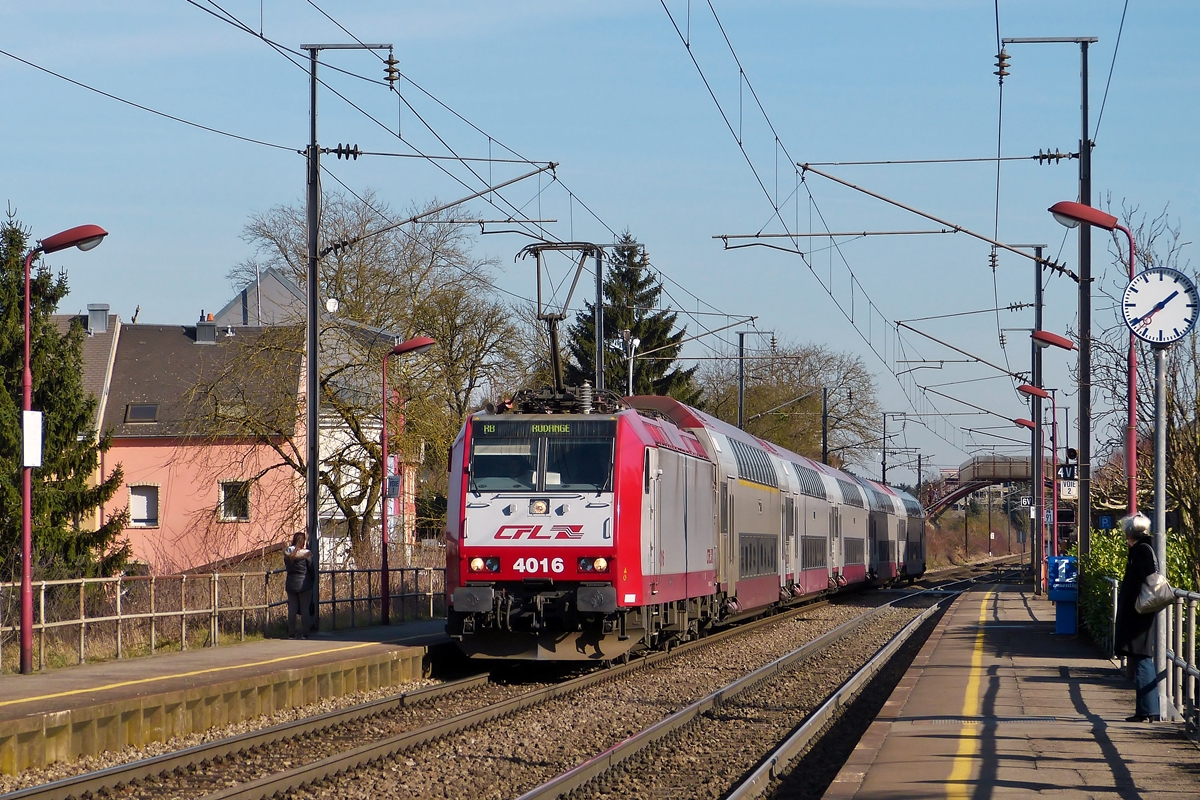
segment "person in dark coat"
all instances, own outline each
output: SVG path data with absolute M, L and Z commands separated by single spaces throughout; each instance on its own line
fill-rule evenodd
M 304 531 L 297 531 L 292 538 L 292 544 L 285 549 L 284 556 L 286 571 L 287 614 L 289 638 L 308 638 L 311 625 L 310 609 L 315 572 L 311 551 L 306 546 L 306 535 Z M 298 634 L 295 622 L 298 614 L 302 620 Z
M 1116 654 L 1126 656 L 1129 675 L 1136 688 L 1135 714 L 1126 721 L 1158 721 L 1160 717 L 1158 690 L 1154 662 L 1155 632 L 1155 613 L 1143 614 L 1136 610 L 1135 603 L 1146 578 L 1158 570 L 1152 540 L 1148 532 L 1150 525 L 1148 518 L 1140 514 L 1121 520 L 1128 546 L 1125 572 L 1119 587 L 1114 648 Z

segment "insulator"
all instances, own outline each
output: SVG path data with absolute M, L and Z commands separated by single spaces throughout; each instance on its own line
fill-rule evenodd
M 393 53 L 389 53 L 389 56 L 385 63 L 385 75 L 390 87 L 394 89 L 396 83 L 399 79 L 400 75 L 397 66 L 399 62 L 395 59 Z
M 1010 74 L 1007 70 L 1008 62 L 1010 58 L 1004 49 L 1001 49 L 1000 53 L 996 57 L 996 65 L 997 69 L 993 74 L 997 75 L 1002 83 L 1004 78 Z
M 593 396 L 592 387 L 589 381 L 584 381 L 579 391 L 579 404 L 581 413 L 586 414 L 591 414 L 593 409 Z
M 998 265 L 998 253 L 994 247 L 989 254 L 989 264 L 994 273 L 997 269 Z

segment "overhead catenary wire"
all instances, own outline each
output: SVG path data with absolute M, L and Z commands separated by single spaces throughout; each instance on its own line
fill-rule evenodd
M 0 48 L 0 54 L 83 89 L 143 111 L 181 124 L 229 138 L 270 148 L 295 152 L 295 147 L 278 144 L 234 133 L 199 123 L 155 109 L 108 92 L 74 79 Z
M 219 6 L 214 0 L 206 0 L 214 7 L 220 10 L 224 16 L 218 15 L 196 4 L 195 0 L 186 0 L 191 4 L 266 43 L 298 67 L 307 71 L 304 66 L 288 56 L 289 52 L 299 55 L 298 51 L 294 51 L 264 37 L 242 22 L 235 16 Z M 480 128 L 426 90 L 408 76 L 402 76 L 415 88 L 434 102 L 473 129 L 488 138 L 490 146 L 493 141 L 525 163 L 536 164 L 485 132 Z M 425 127 L 452 155 L 445 160 L 456 160 L 466 166 L 473 176 L 485 186 L 490 185 L 467 163 L 467 159 L 462 158 L 407 100 L 401 96 L 401 101 Z M 413 149 L 419 158 L 428 158 L 428 154 L 424 153 L 411 142 L 400 135 L 398 131 L 394 132 L 372 115 L 351 101 L 323 80 L 318 82 L 352 107 Z M 562 186 L 573 202 L 577 202 L 613 236 L 617 236 L 615 230 L 594 212 L 589 205 L 584 202 L 573 192 L 558 180 L 557 175 L 551 185 Z M 339 22 L 310 0 L 310 4 L 353 39 L 361 44 L 361 40 Z M 720 311 L 713 305 L 701 300 L 672 278 L 673 283 L 715 311 Z M 520 214 L 520 209 L 498 193 L 495 194 L 508 206 L 510 211 Z M 442 171 L 468 189 L 472 188 L 468 183 L 439 166 Z M 530 230 L 527 234 L 539 238 L 544 238 L 549 233 L 540 227 L 537 234 Z M 489 196 L 483 200 L 504 213 Z M 660 268 L 654 267 L 659 276 L 670 278 Z M 686 316 L 690 316 L 689 311 L 682 306 L 679 311 Z M 345 70 L 336 71 L 361 77 Z M 378 58 L 383 59 L 378 53 L 373 53 Z M 427 160 L 434 161 L 439 159 L 434 158 Z M 699 321 L 694 319 L 699 327 Z
M 1099 133 L 1100 128 L 1112 79 L 1116 59 L 1120 44 L 1129 3 L 1129 0 L 1125 0 L 1118 29 L 1112 58 L 1100 109 L 1097 119 L 1096 125 L 1092 137 L 1092 144 L 1094 145 Z
M 909 393 L 913 383 L 904 379 L 891 365 L 887 352 L 890 345 L 893 358 L 897 352 L 909 348 L 899 331 L 893 330 L 854 272 L 837 242 L 833 241 L 830 256 L 836 249 L 841 265 L 849 275 L 850 297 L 844 301 L 835 293 L 831 274 L 828 282 L 799 248 L 797 238 L 793 237 L 794 250 L 786 250 L 799 256 L 845 318 L 898 382 L 915 410 L 921 403 L 931 407 L 928 397 Z M 691 44 L 691 26 L 686 35 L 664 0 L 659 1 L 720 115 L 765 197 L 771 205 L 773 216 L 786 231 L 789 227 L 784 220 L 776 196 L 770 191 L 750 154 L 740 133 L 740 118 L 746 91 L 757 107 L 773 140 L 774 147 L 792 159 L 764 107 L 710 1 L 707 5 L 738 70 L 739 92 L 739 122 L 737 127 L 715 91 Z M 801 170 L 796 172 L 797 184 L 803 184 L 809 201 L 810 215 L 814 209 L 826 231 L 832 231 Z M 877 346 L 870 328 L 877 317 L 880 324 L 882 350 Z M 866 302 L 866 317 L 860 319 L 856 311 L 857 296 L 861 296 Z M 933 427 L 932 432 L 957 449 L 962 448 Z M 799 213 L 797 197 L 797 218 Z

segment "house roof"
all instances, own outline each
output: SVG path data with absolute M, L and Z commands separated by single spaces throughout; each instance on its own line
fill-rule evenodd
M 306 297 L 303 290 L 278 270 L 273 267 L 262 271 L 257 278 L 238 292 L 213 318 L 219 326 L 263 326 L 292 324 L 303 320 L 306 307 Z
M 119 338 L 103 428 L 117 438 L 201 436 L 235 436 L 270 428 L 290 430 L 295 421 L 295 404 L 299 385 L 302 357 L 291 328 L 238 328 L 232 334 L 218 328 L 215 344 L 196 344 L 196 326 L 164 325 L 124 325 Z M 140 415 L 144 421 L 132 421 Z
M 119 316 L 110 313 L 106 331 L 86 334 L 83 340 L 82 349 L 83 366 L 82 373 L 83 389 L 98 399 L 96 419 L 92 423 L 98 426 L 103 417 L 106 403 L 106 392 L 111 372 L 111 368 L 121 326 Z M 88 314 L 52 315 L 51 319 L 57 330 L 62 334 L 68 333 L 72 324 L 77 321 L 86 332 L 88 325 Z

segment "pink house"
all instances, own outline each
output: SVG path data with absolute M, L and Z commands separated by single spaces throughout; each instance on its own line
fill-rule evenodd
M 136 560 L 161 574 L 251 553 L 280 542 L 302 524 L 303 488 L 294 471 L 283 462 L 290 447 L 303 448 L 303 438 L 275 442 L 284 452 L 255 440 L 252 432 L 283 418 L 293 425 L 300 396 L 301 355 L 280 348 L 267 362 L 257 358 L 265 348 L 256 348 L 267 328 L 218 329 L 216 323 L 202 321 L 193 326 L 167 325 L 120 325 L 102 404 L 101 430 L 111 433 L 113 443 L 101 466 L 102 473 L 120 463 L 126 483 L 102 514 L 128 507 L 132 518 L 127 533 Z

